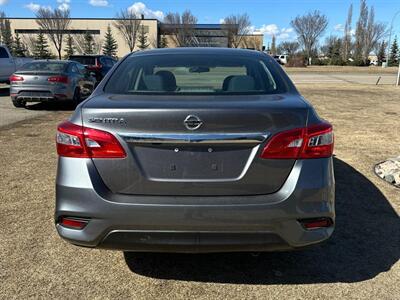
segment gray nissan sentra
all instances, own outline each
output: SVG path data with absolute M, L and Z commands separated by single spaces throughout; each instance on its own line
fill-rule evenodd
M 61 237 L 76 245 L 128 251 L 173 252 L 272 251 L 295 249 L 318 243 L 331 237 L 335 223 L 332 125 L 318 116 L 312 106 L 301 96 L 280 66 L 270 57 L 263 53 L 249 50 L 214 48 L 180 48 L 143 51 L 130 54 L 118 63 L 106 76 L 89 99 L 79 105 L 72 117 L 59 125 L 57 133 L 58 169 L 56 184 L 56 204 L 55 221 L 57 230 Z
M 11 99 L 15 107 L 24 107 L 27 102 L 56 102 L 64 100 L 72 100 L 77 104 L 90 95 L 94 88 L 96 80 L 86 68 L 79 63 L 71 61 L 49 60 L 39 60 L 25 64 L 10 77 L 10 93 Z

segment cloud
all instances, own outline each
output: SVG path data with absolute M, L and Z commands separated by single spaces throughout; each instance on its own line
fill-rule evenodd
M 24 7 L 32 11 L 32 12 L 36 12 L 41 8 L 47 9 L 51 9 L 51 7 L 49 6 L 42 6 L 42 5 L 31 2 L 30 3 L 25 5 Z
M 344 28 L 343 24 L 337 24 L 334 26 L 334 30 L 340 32 L 344 32 Z
M 98 7 L 105 7 L 109 5 L 108 1 L 106 0 L 90 0 L 89 3 L 90 5 Z
M 53 9 L 49 6 L 41 5 L 33 2 L 29 2 L 31 3 L 24 5 L 24 7 L 32 11 L 32 12 L 36 12 L 40 9 Z M 58 4 L 58 9 L 62 10 L 66 10 L 70 8 L 70 0 L 58 0 L 56 1 Z
M 251 31 L 254 33 L 261 33 L 270 37 L 274 36 L 278 39 L 286 40 L 287 39 L 291 38 L 291 34 L 293 33 L 293 28 L 279 28 L 278 25 L 274 24 L 267 24 L 269 25 L 264 24 L 259 28 L 257 28 L 253 26 L 251 27 Z
M 57 0 L 57 3 L 59 3 L 58 9 L 63 10 L 68 10 L 70 7 L 70 0 Z
M 30 3 L 25 5 L 24 7 L 34 12 L 38 11 L 41 7 L 41 5 L 33 3 L 33 2 Z
M 134 4 L 129 7 L 128 8 L 129 11 L 138 15 L 142 14 L 147 18 L 155 18 L 161 20 L 164 18 L 164 14 L 162 11 L 156 10 L 152 10 L 148 8 L 147 8 L 145 4 L 141 2 L 135 2 Z
M 6 4 L 8 1 L 9 0 L 0 0 L 0 5 Z
M 343 25 L 344 24 L 337 24 L 334 26 L 334 30 L 337 32 L 344 33 L 345 29 Z M 354 36 L 355 34 L 355 29 L 351 29 L 349 32 L 351 36 Z

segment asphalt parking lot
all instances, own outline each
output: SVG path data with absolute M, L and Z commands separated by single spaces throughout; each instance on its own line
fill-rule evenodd
M 33 103 L 28 105 L 26 109 L 16 109 L 13 105 L 9 96 L 9 89 L 7 85 L 0 85 L 0 128 L 9 126 L 15 123 L 45 115 L 55 111 L 71 111 L 74 109 L 73 105 L 67 102 L 59 104 L 49 104 Z
M 360 84 L 304 84 L 298 84 L 299 90 L 309 99 L 320 115 L 334 124 L 336 144 L 334 161 L 337 187 L 337 226 L 333 237 L 324 244 L 303 251 L 276 253 L 266 253 L 255 256 L 246 253 L 189 255 L 157 254 L 138 256 L 124 256 L 121 252 L 88 249 L 72 246 L 58 237 L 53 224 L 54 198 L 54 181 L 56 169 L 56 157 L 54 139 L 56 125 L 71 114 L 73 108 L 63 105 L 37 105 L 26 114 L 24 109 L 2 109 L 9 96 L 0 97 L 0 118 L 9 117 L 10 111 L 26 115 L 13 125 L 9 122 L 0 129 L 0 270 L 0 298 L 62 298 L 141 299 L 157 298 L 170 299 L 273 299 L 335 299 L 340 298 L 363 299 L 398 299 L 400 294 L 400 191 L 379 179 L 372 171 L 373 165 L 389 157 L 400 155 L 400 90 L 392 86 L 380 86 Z

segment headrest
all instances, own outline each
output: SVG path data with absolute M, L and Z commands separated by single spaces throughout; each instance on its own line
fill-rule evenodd
M 237 76 L 233 76 L 229 81 L 228 87 L 227 91 L 233 91 L 240 92 L 251 91 L 255 89 L 255 81 L 253 77 L 252 76 L 244 75 L 239 75 Z
M 145 85 L 147 90 L 154 91 L 163 91 L 164 89 L 164 81 L 162 77 L 158 75 L 147 75 L 143 77 L 143 81 Z
M 230 80 L 235 76 L 233 75 L 229 75 L 231 76 L 228 76 L 224 79 L 223 83 L 222 88 L 223 91 L 227 91 Z
M 163 78 L 164 83 L 164 87 L 166 91 L 175 91 L 177 87 L 176 83 L 176 79 L 173 73 L 169 71 L 163 70 L 159 71 L 154 74 L 160 76 Z

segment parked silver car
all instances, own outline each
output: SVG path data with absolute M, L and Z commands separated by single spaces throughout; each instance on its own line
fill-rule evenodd
M 17 70 L 24 64 L 28 62 L 33 60 L 32 58 L 22 57 L 13 57 L 9 49 L 4 45 L 0 45 L 0 83 L 8 83 L 10 75 L 14 73 Z
M 70 61 L 44 60 L 40 60 L 25 64 L 16 72 L 10 78 L 10 96 L 15 107 L 24 107 L 27 102 L 59 101 L 62 100 L 71 100 L 78 104 L 83 99 L 89 96 L 92 92 L 95 86 L 96 80 L 84 66 L 76 62 Z
M 69 120 L 59 125 L 57 134 L 58 168 L 56 183 L 56 200 L 55 223 L 59 235 L 75 245 L 131 251 L 212 252 L 227 251 L 268 251 L 294 249 L 321 242 L 331 236 L 335 223 L 332 125 L 318 117 L 314 109 L 299 93 L 281 67 L 269 56 L 256 51 L 215 48 L 179 48 L 143 51 L 128 55 L 107 75 L 89 99 L 81 104 Z

